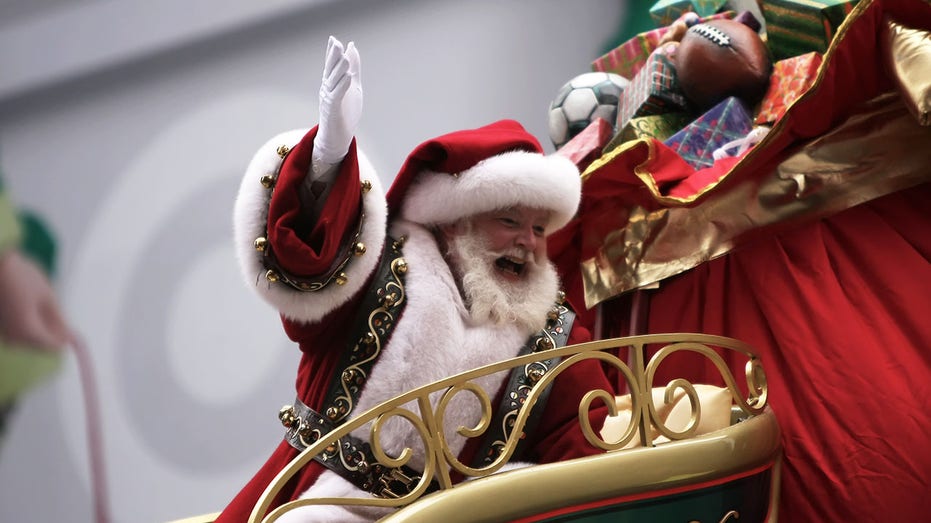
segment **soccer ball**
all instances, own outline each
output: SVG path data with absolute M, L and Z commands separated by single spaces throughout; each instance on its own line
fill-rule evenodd
M 550 105 L 548 127 L 550 139 L 557 150 L 573 137 L 584 129 L 596 118 L 600 117 L 615 127 L 619 100 L 622 93 L 629 83 L 628 79 L 616 74 L 604 72 L 589 72 L 575 77 L 561 87 Z

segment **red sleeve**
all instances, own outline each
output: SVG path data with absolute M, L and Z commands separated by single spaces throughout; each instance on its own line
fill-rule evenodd
M 346 246 L 346 242 L 358 225 L 361 204 L 360 200 L 361 186 L 356 145 L 354 139 L 346 157 L 341 164 L 339 173 L 329 196 L 316 223 L 312 223 L 301 211 L 298 189 L 309 169 L 316 126 L 295 146 L 284 161 L 278 176 L 269 207 L 268 222 L 268 238 L 271 249 L 282 268 L 288 272 L 300 276 L 308 277 L 327 273 Z

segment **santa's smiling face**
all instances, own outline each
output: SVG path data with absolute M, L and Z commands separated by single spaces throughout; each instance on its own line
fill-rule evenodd
M 545 234 L 550 218 L 550 211 L 518 206 L 479 214 L 459 222 L 441 227 L 447 243 L 450 263 L 466 302 L 475 320 L 492 320 L 497 323 L 512 322 L 524 327 L 530 333 L 543 327 L 546 313 L 551 306 L 558 290 L 558 279 L 554 269 L 547 259 Z
M 541 263 L 546 261 L 546 244 L 544 234 L 550 219 L 551 211 L 522 207 L 512 207 L 506 209 L 479 214 L 471 219 L 472 231 L 486 241 L 488 250 L 501 255 L 495 259 L 494 268 L 497 275 L 507 281 L 515 282 L 522 280 L 527 263 Z

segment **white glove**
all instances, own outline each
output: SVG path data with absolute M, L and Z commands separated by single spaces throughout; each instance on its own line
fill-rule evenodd
M 313 164 L 338 164 L 347 153 L 361 115 L 362 107 L 362 91 L 360 73 L 360 57 L 352 41 L 344 48 L 342 43 L 331 35 L 328 42 L 322 81 L 319 93 L 319 128 L 314 141 Z

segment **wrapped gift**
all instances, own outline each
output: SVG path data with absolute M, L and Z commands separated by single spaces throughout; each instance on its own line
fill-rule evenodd
M 617 132 L 605 148 L 604 153 L 611 150 L 625 142 L 645 138 L 654 138 L 660 141 L 664 141 L 693 121 L 695 115 L 685 112 L 675 112 L 658 115 L 652 115 L 632 118 L 621 130 Z
M 637 34 L 622 44 L 592 62 L 591 69 L 595 71 L 614 73 L 631 80 L 645 64 L 648 57 L 658 46 L 664 35 L 669 31 L 669 27 L 662 27 L 653 30 Z M 736 13 L 729 11 L 710 16 L 700 21 L 706 21 L 721 18 L 733 18 Z
M 582 171 L 593 161 L 601 155 L 603 149 L 612 136 L 614 127 L 613 122 L 609 122 L 601 118 L 595 118 L 588 126 L 557 150 L 559 154 L 568 158 Z
M 783 59 L 811 52 L 825 53 L 837 29 L 856 5 L 857 0 L 765 0 L 761 6 L 766 28 L 769 47 L 775 60 Z
M 627 125 L 631 118 L 642 116 L 684 111 L 688 111 L 688 103 L 678 84 L 675 68 L 668 56 L 660 52 L 654 52 L 648 58 L 646 64 L 634 77 L 619 99 L 616 128 L 621 129 Z
M 770 85 L 762 100 L 754 122 L 758 124 L 772 123 L 781 118 L 792 103 L 813 84 L 817 76 L 819 68 L 822 62 L 822 55 L 815 52 L 810 52 L 805 54 L 775 62 L 770 79 Z
M 687 12 L 694 12 L 701 17 L 706 17 L 714 14 L 726 7 L 728 0 L 659 0 L 650 8 L 649 13 L 657 27 L 663 27 L 671 24 Z
M 713 152 L 729 142 L 745 137 L 752 129 L 752 118 L 751 114 L 744 104 L 737 97 L 729 97 L 708 111 L 668 139 L 663 143 L 673 150 L 684 160 L 697 170 L 714 165 Z

